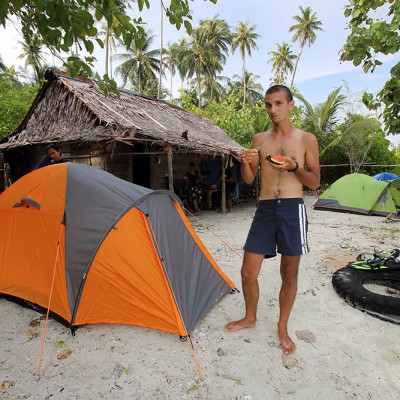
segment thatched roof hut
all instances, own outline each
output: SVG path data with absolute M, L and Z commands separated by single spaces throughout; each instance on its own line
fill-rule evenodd
M 50 68 L 45 75 L 46 81 L 39 92 L 26 116 L 16 130 L 7 137 L 0 141 L 0 150 L 17 178 L 32 169 L 32 167 L 45 152 L 44 148 L 49 143 L 58 143 L 63 150 L 63 154 L 75 161 L 88 163 L 108 170 L 130 181 L 135 181 L 135 172 L 113 170 L 111 159 L 115 160 L 118 155 L 131 156 L 117 162 L 120 169 L 124 162 L 135 163 L 131 158 L 135 156 L 166 155 L 167 165 L 161 166 L 172 175 L 172 159 L 177 160 L 179 155 L 186 155 L 183 160 L 187 169 L 188 160 L 198 156 L 198 165 L 206 159 L 238 159 L 243 148 L 210 120 L 160 100 L 122 89 L 119 96 L 111 94 L 106 97 L 94 81 L 84 78 L 72 78 L 63 72 Z M 147 186 L 157 186 L 151 178 Z M 141 162 L 141 168 L 146 170 L 146 165 Z

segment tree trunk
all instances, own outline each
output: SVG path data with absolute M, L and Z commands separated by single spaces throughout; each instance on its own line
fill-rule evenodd
M 200 75 L 200 71 L 197 72 L 198 88 L 198 108 L 201 108 L 201 90 Z
M 107 26 L 106 35 L 106 41 L 105 48 L 106 46 L 105 61 L 105 74 L 107 74 L 108 76 L 109 70 L 109 55 L 110 37 L 110 31 L 108 27 Z
M 163 5 L 162 0 L 160 0 L 160 66 L 159 75 L 158 92 L 158 96 L 157 98 L 159 99 L 161 95 L 162 73 L 162 69 L 163 45 Z
M 303 47 L 301 45 L 299 53 L 296 60 L 295 67 L 293 72 L 292 79 L 290 87 L 292 87 L 294 82 L 295 75 L 296 73 L 299 60 L 302 53 L 302 51 Z
M 172 95 L 172 81 L 173 77 L 172 68 L 171 66 L 170 81 L 170 100 L 171 100 L 173 96 Z
M 245 72 L 245 55 L 243 52 L 242 57 L 243 63 L 242 67 L 243 85 L 243 92 L 244 90 L 243 97 L 243 106 L 245 105 L 246 101 L 246 89 Z

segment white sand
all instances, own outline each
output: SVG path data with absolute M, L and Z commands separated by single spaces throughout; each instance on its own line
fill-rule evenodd
M 241 318 L 243 311 L 242 293 L 225 296 L 204 319 L 197 324 L 191 335 L 205 380 L 201 382 L 188 344 L 171 334 L 150 329 L 128 326 L 92 325 L 78 329 L 75 337 L 71 336 L 68 328 L 50 319 L 40 375 L 37 371 L 44 323 L 32 328 L 29 323 L 41 315 L 0 298 L 0 387 L 0 399 L 258 399 L 323 399 L 400 399 L 400 326 L 374 318 L 348 305 L 334 291 L 331 282 L 333 272 L 355 258 L 361 252 L 400 247 L 400 222 L 388 222 L 382 217 L 372 217 L 312 210 L 311 205 L 316 201 L 316 197 L 306 197 L 310 224 L 309 233 L 311 253 L 302 258 L 297 296 L 289 326 L 291 336 L 297 344 L 296 365 L 289 369 L 284 367 L 276 331 L 280 282 L 278 258 L 264 262 L 260 278 L 260 297 L 257 328 L 225 334 L 223 327 L 228 320 Z M 240 274 L 242 248 L 255 210 L 255 204 L 243 204 L 235 207 L 232 213 L 222 216 L 213 211 L 201 211 L 199 218 L 201 225 L 190 218 L 198 233 L 221 268 L 241 289 Z M 308 330 L 317 337 L 315 343 L 308 343 L 297 338 L 295 332 Z M 228 248 L 203 226 L 208 228 L 235 249 L 239 255 Z M 57 360 L 57 354 L 66 349 L 73 351 L 66 359 Z M 38 338 L 29 336 L 29 329 L 40 332 Z

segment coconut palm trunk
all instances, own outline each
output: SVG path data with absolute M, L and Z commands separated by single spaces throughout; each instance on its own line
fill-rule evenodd
M 159 99 L 161 95 L 162 78 L 162 74 L 163 60 L 162 61 L 163 55 L 163 4 L 162 0 L 160 0 L 160 64 L 159 75 L 158 90 L 158 94 L 157 98 Z
M 110 46 L 110 31 L 109 27 L 107 27 L 106 32 L 106 42 L 105 62 L 105 74 L 107 74 L 108 76 L 109 70 L 109 62 L 110 56 L 109 52 Z
M 245 54 L 243 51 L 242 56 L 242 68 L 243 86 L 243 106 L 246 102 L 246 77 L 245 60 Z
M 300 50 L 298 55 L 296 61 L 294 68 L 292 78 L 290 87 L 291 86 L 292 88 L 294 81 L 295 76 L 297 69 L 298 63 L 302 53 L 303 47 L 300 47 Z

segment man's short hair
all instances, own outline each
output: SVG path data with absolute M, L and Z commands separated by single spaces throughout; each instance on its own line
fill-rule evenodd
M 287 102 L 293 101 L 293 95 L 291 91 L 287 86 L 279 84 L 271 86 L 267 91 L 266 90 L 265 96 L 278 92 L 283 91 L 286 93 L 286 99 L 289 101 Z

